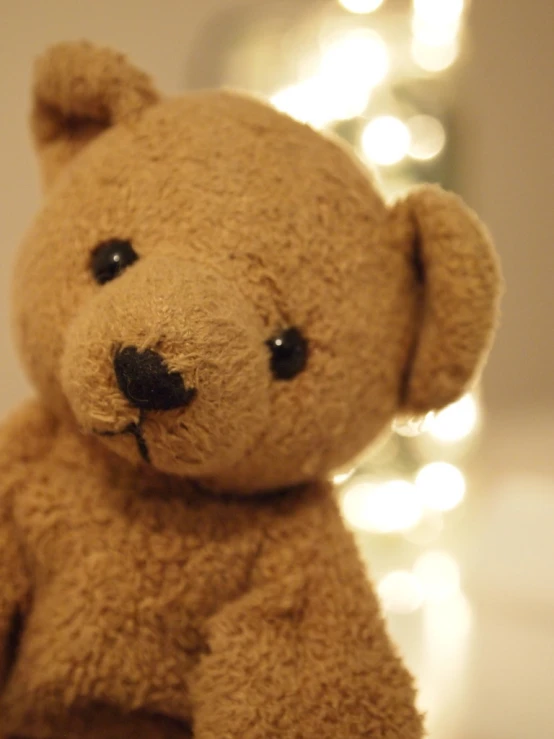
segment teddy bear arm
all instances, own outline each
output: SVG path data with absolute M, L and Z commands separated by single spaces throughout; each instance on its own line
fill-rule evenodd
M 2 510 L 0 517 L 0 692 L 14 660 L 23 607 L 29 587 L 16 534 L 13 525 Z
M 14 519 L 14 501 L 23 490 L 30 466 L 51 437 L 49 422 L 45 413 L 35 402 L 24 405 L 15 411 L 0 427 L 0 691 L 5 682 L 16 655 L 17 644 L 22 625 L 24 612 L 30 589 L 30 581 L 25 565 L 22 538 Z
M 266 570 L 272 577 L 266 584 L 253 589 L 241 600 L 226 607 L 210 624 L 209 652 L 200 663 L 193 685 L 195 739 L 274 739 L 327 739 L 348 738 L 420 739 L 424 733 L 421 719 L 415 707 L 415 693 L 411 677 L 400 661 L 387 635 L 377 602 L 349 535 L 338 526 L 328 538 L 323 531 L 320 545 L 303 553 L 310 561 L 303 570 L 301 553 L 291 557 L 291 550 L 275 551 L 273 561 Z

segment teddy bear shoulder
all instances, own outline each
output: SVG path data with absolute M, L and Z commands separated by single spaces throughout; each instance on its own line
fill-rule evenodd
M 36 399 L 30 399 L 13 410 L 0 426 L 0 499 L 5 499 L 9 492 L 19 483 L 23 483 L 27 474 L 27 465 L 32 464 L 38 464 L 47 454 L 57 434 L 59 423 L 42 402 Z

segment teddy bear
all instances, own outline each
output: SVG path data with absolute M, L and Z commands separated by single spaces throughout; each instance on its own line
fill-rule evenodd
M 256 97 L 219 89 L 166 97 L 120 53 L 85 42 L 57 44 L 36 61 L 31 126 L 44 182 L 44 203 L 17 253 L 13 286 L 14 336 L 35 396 L 5 419 L 0 434 L 0 735 L 22 739 L 338 739 L 420 739 L 424 733 L 413 681 L 389 636 L 370 579 L 341 516 L 330 477 L 390 430 L 393 420 L 441 409 L 468 391 L 483 366 L 498 319 L 500 268 L 487 230 L 457 196 L 432 185 L 418 187 L 394 203 L 386 202 L 368 171 L 345 146 L 280 113 Z

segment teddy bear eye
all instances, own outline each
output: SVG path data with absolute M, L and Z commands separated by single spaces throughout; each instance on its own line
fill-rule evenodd
M 279 380 L 291 380 L 305 368 L 308 356 L 308 343 L 306 339 L 297 328 L 291 327 L 267 341 L 266 343 L 270 350 L 271 354 L 271 369 L 275 378 Z
M 112 239 L 101 243 L 96 247 L 92 255 L 91 262 L 91 269 L 97 282 L 102 285 L 116 278 L 128 267 L 138 260 L 138 256 L 132 246 L 130 241 L 119 239 Z

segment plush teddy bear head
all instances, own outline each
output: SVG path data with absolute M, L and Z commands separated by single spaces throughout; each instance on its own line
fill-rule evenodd
M 340 145 L 249 97 L 215 90 L 162 99 L 146 76 L 117 53 L 82 43 L 55 46 L 37 63 L 32 125 L 46 185 L 46 200 L 18 256 L 14 291 L 17 339 L 24 363 L 44 402 L 56 413 L 133 464 L 148 464 L 161 472 L 192 478 L 218 489 L 249 491 L 280 488 L 325 475 L 355 457 L 400 414 L 420 414 L 446 405 L 466 391 L 488 347 L 496 316 L 498 271 L 489 240 L 475 216 L 456 197 L 431 186 L 418 190 L 389 208 L 362 166 Z

